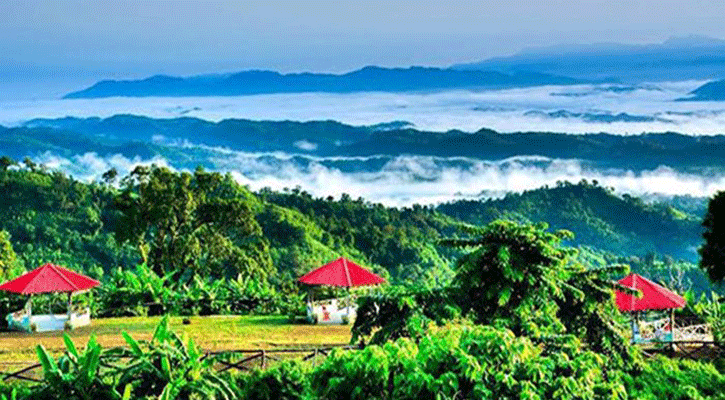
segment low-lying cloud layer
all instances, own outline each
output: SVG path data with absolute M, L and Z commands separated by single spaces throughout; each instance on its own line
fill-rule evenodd
M 663 166 L 656 169 L 637 173 L 631 171 L 599 170 L 577 160 L 560 160 L 541 157 L 517 157 L 498 162 L 489 162 L 463 158 L 444 158 L 417 156 L 362 158 L 314 158 L 281 154 L 256 154 L 227 151 L 217 153 L 207 161 L 219 171 L 232 173 L 236 180 L 254 190 L 267 187 L 277 190 L 298 187 L 316 196 L 339 196 L 343 193 L 392 206 L 408 206 L 412 204 L 433 204 L 463 198 L 498 197 L 510 192 L 518 192 L 547 185 L 554 186 L 559 181 L 579 182 L 583 179 L 598 181 L 600 185 L 614 188 L 616 192 L 637 195 L 678 195 L 709 196 L 719 190 L 725 190 L 725 175 L 701 176 L 678 172 Z M 93 153 L 66 158 L 47 153 L 36 160 L 52 168 L 58 168 L 86 181 L 98 180 L 105 171 L 115 167 L 123 176 L 137 165 L 157 164 L 178 167 L 161 158 L 143 160 L 139 158 L 128 159 L 120 155 L 101 157 Z
M 421 130 L 443 131 L 454 129 L 472 132 L 485 127 L 503 132 L 524 131 L 547 131 L 573 133 L 605 132 L 619 134 L 673 131 L 696 135 L 725 134 L 725 102 L 675 102 L 703 83 L 689 81 L 628 86 L 606 84 L 598 85 L 552 86 L 505 90 L 471 91 L 462 90 L 426 93 L 365 93 L 343 94 L 315 93 L 262 95 L 231 97 L 153 98 L 118 98 L 0 102 L 0 125 L 16 125 L 34 118 L 111 116 L 118 114 L 135 114 L 161 118 L 194 117 L 215 121 L 231 118 L 259 120 L 287 120 L 302 121 L 330 119 L 353 125 L 372 125 L 393 121 L 408 121 Z M 310 149 L 309 143 L 299 143 L 301 150 Z

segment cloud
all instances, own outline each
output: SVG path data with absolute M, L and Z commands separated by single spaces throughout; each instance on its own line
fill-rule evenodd
M 693 81 L 645 84 L 623 89 L 615 85 L 548 86 L 518 89 L 473 91 L 461 90 L 426 93 L 364 93 L 342 94 L 320 93 L 282 94 L 230 97 L 138 98 L 115 98 L 0 102 L 0 125 L 16 125 L 33 118 L 74 116 L 83 117 L 99 116 L 104 117 L 126 113 L 158 118 L 195 117 L 215 121 L 230 118 L 243 118 L 255 120 L 334 120 L 353 125 L 372 125 L 394 121 L 408 121 L 423 130 L 442 131 L 457 129 L 472 132 L 485 127 L 504 132 L 523 131 L 545 131 L 575 133 L 606 132 L 620 134 L 673 131 L 696 135 L 725 133 L 725 102 L 675 102 L 702 83 Z M 584 118 L 591 115 L 633 115 L 642 117 L 606 122 Z M 577 117 L 557 118 L 545 115 L 560 110 Z M 299 143 L 309 149 L 312 143 Z
M 464 198 L 499 197 L 507 193 L 539 188 L 545 185 L 553 186 L 560 181 L 578 182 L 582 180 L 598 181 L 600 185 L 614 188 L 617 193 L 626 193 L 639 196 L 661 196 L 684 195 L 703 197 L 725 189 L 725 175 L 700 176 L 676 171 L 666 166 L 640 172 L 598 169 L 578 160 L 551 159 L 544 157 L 516 157 L 496 162 L 490 162 L 458 157 L 450 158 L 415 156 L 379 157 L 368 160 L 363 157 L 347 157 L 320 158 L 280 154 L 243 153 L 226 150 L 207 160 L 219 171 L 230 173 L 238 182 L 255 190 L 267 187 L 277 190 L 298 187 L 318 197 L 332 196 L 338 198 L 344 193 L 353 197 L 397 207 L 415 204 L 434 204 Z M 102 173 L 115 167 L 123 177 L 137 165 L 154 164 L 173 167 L 173 163 L 159 157 L 145 160 L 138 158 L 129 159 L 121 155 L 101 157 L 93 152 L 66 158 L 46 153 L 36 160 L 50 167 L 65 171 L 82 180 L 91 181 L 99 179 Z
M 42 164 L 51 169 L 60 170 L 71 175 L 75 178 L 83 181 L 90 182 L 99 180 L 103 173 L 113 168 L 116 169 L 121 177 L 127 175 L 135 168 L 140 165 L 148 166 L 154 164 L 174 169 L 165 159 L 159 156 L 149 159 L 144 160 L 139 157 L 128 158 L 120 154 L 117 154 L 106 157 L 102 157 L 92 152 L 73 156 L 69 158 L 59 156 L 50 152 L 46 152 L 34 158 L 35 163 Z
M 300 140 L 293 143 L 293 145 L 297 148 L 301 150 L 308 151 L 313 151 L 317 149 L 318 145 L 315 143 L 305 140 Z

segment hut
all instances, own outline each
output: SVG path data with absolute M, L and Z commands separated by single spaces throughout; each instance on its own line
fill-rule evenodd
M 99 285 L 98 281 L 53 264 L 46 264 L 17 278 L 0 285 L 0 290 L 30 296 L 24 309 L 8 314 L 6 318 L 11 329 L 41 332 L 62 330 L 90 324 L 90 309 L 73 309 L 72 296 L 86 291 Z M 68 293 L 68 310 L 66 314 L 32 314 L 32 296 L 47 293 Z
M 620 311 L 632 313 L 632 340 L 637 343 L 654 342 L 671 342 L 675 340 L 675 329 L 674 310 L 686 306 L 686 300 L 675 293 L 635 273 L 632 273 L 617 282 L 621 285 L 639 292 L 639 295 L 633 295 L 620 291 L 616 291 L 616 305 Z M 653 310 L 669 312 L 669 318 L 664 318 L 644 324 L 648 329 L 641 329 L 639 321 L 640 313 Z
M 298 282 L 311 286 L 321 286 L 342 287 L 348 289 L 348 295 L 346 299 L 334 299 L 315 301 L 312 289 L 308 293 L 307 315 L 310 321 L 321 323 L 347 323 L 354 320 L 356 313 L 355 307 L 351 304 L 350 293 L 351 288 L 375 285 L 385 283 L 384 279 L 369 271 L 357 264 L 343 257 L 341 257 L 316 269 L 299 278 Z

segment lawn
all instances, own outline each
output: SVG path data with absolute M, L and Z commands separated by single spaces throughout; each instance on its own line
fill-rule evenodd
M 190 317 L 190 325 L 182 324 L 182 317 L 170 317 L 171 328 L 178 333 L 190 337 L 202 349 L 212 351 L 239 349 L 271 349 L 283 347 L 317 347 L 330 344 L 347 344 L 351 339 L 350 325 L 294 325 L 289 323 L 287 317 L 279 316 L 207 316 L 205 317 Z M 124 346 L 125 342 L 120 333 L 124 330 L 136 339 L 149 340 L 162 317 L 132 317 L 121 318 L 94 319 L 90 326 L 78 328 L 68 333 L 77 347 L 84 347 L 91 335 L 95 334 L 98 341 L 104 347 Z M 0 371 L 11 370 L 20 365 L 36 362 L 35 346 L 41 344 L 53 353 L 60 354 L 65 348 L 63 341 L 63 332 L 34 333 L 0 332 Z

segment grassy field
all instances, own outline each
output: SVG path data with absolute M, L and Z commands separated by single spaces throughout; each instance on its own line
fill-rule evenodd
M 171 328 L 178 333 L 192 338 L 199 347 L 205 350 L 214 351 L 236 349 L 270 349 L 282 347 L 317 347 L 328 344 L 347 344 L 351 338 L 350 325 L 294 325 L 289 323 L 287 317 L 263 316 L 209 316 L 205 317 L 190 317 L 191 324 L 182 325 L 182 317 L 170 317 Z M 124 346 L 125 342 L 121 336 L 121 331 L 127 331 L 134 339 L 149 340 L 162 317 L 135 317 L 125 318 L 94 319 L 90 326 L 75 329 L 69 333 L 77 347 L 84 347 L 91 335 L 95 334 L 98 341 L 104 347 Z M 41 344 L 53 353 L 60 354 L 65 348 L 61 332 L 33 333 L 0 332 L 0 370 L 13 369 L 14 365 L 28 364 L 36 361 L 35 345 Z

